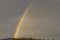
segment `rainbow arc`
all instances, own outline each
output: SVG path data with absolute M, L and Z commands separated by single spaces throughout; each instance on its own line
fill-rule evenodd
M 24 18 L 32 5 L 32 1 L 23 13 L 22 17 L 20 18 L 22 19 L 20 19 L 15 31 L 13 38 L 17 38 L 19 31 L 20 28 L 24 19 Z

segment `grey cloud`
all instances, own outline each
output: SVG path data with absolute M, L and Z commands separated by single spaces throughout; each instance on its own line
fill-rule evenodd
M 24 13 L 22 13 L 26 7 L 27 7 L 30 2 L 29 0 L 0 0 L 0 38 L 8 38 L 13 36 L 15 30 L 19 20 L 21 17 L 21 15 Z
M 35 37 L 44 37 L 42 38 L 46 37 L 49 38 L 47 37 L 58 39 L 60 38 L 60 31 L 59 33 L 60 27 L 59 28 L 60 24 L 60 17 L 59 19 L 60 15 L 60 10 L 59 12 L 60 8 L 60 4 L 59 6 L 60 2 L 59 4 L 60 0 L 59 2 L 56 0 L 33 0 L 32 6 L 28 13 L 27 14 L 23 22 L 19 31 L 18 37 L 32 37 L 30 36 Z M 57 6 L 56 7 L 56 5 L 57 5 Z

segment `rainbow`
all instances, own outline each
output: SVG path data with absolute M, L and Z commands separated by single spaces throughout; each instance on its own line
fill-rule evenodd
M 13 38 L 17 38 L 18 33 L 20 28 L 25 16 L 26 16 L 26 15 L 32 4 L 32 2 L 31 2 L 27 9 L 24 11 L 22 16 L 21 19 L 20 19 L 15 31 L 14 36 L 13 34 Z

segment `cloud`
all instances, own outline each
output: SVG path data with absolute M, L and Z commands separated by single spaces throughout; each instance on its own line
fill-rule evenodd
M 1 32 L 0 36 L 1 34 L 0 38 L 5 38 L 12 37 L 14 33 L 16 27 L 20 18 L 23 13 L 22 13 L 26 7 L 27 7 L 30 2 L 29 0 L 24 0 L 26 1 L 22 0 L 0 0 L 0 34 Z
M 48 37 L 57 39 L 57 37 L 60 37 L 60 31 L 59 33 L 60 27 L 59 28 L 60 25 L 60 21 L 58 20 L 60 20 L 59 16 L 60 18 L 60 13 L 59 15 L 60 11 L 59 13 L 60 7 L 59 8 L 60 4 L 59 6 L 60 3 L 56 2 L 58 1 L 52 0 L 33 0 L 32 6 L 28 13 L 27 14 L 23 22 L 19 31 L 18 37 L 26 37 L 24 36 L 28 37 L 32 37 L 30 36 L 35 37 L 47 37 L 48 39 Z M 57 6 L 56 7 L 56 5 L 57 5 Z

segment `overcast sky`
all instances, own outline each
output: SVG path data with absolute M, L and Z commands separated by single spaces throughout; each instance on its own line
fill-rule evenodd
M 19 19 L 21 17 L 22 13 L 26 7 L 27 7 L 30 2 L 29 0 L 0 0 L 0 38 L 8 38 L 12 37 L 16 27 Z
M 54 38 L 58 40 L 59 40 L 60 36 L 60 30 L 59 32 L 60 28 L 60 17 L 59 19 L 60 15 L 60 0 L 33 0 L 32 3 L 31 9 L 30 9 L 25 17 L 23 22 L 19 31 L 18 37 L 34 37 L 47 38 Z M 0 0 L 0 6 L 1 4 L 0 9 L 0 38 L 3 38 L 12 37 L 15 29 L 18 21 L 20 17 L 21 17 L 23 13 L 22 12 L 26 6 L 30 3 L 28 0 Z
M 32 6 L 25 17 L 23 22 L 19 31 L 18 37 L 33 37 L 46 38 L 53 38 L 57 40 L 59 40 L 60 36 L 60 30 L 59 32 L 60 28 L 60 10 L 59 12 L 60 8 L 60 1 L 58 0 L 33 0 L 32 2 Z

